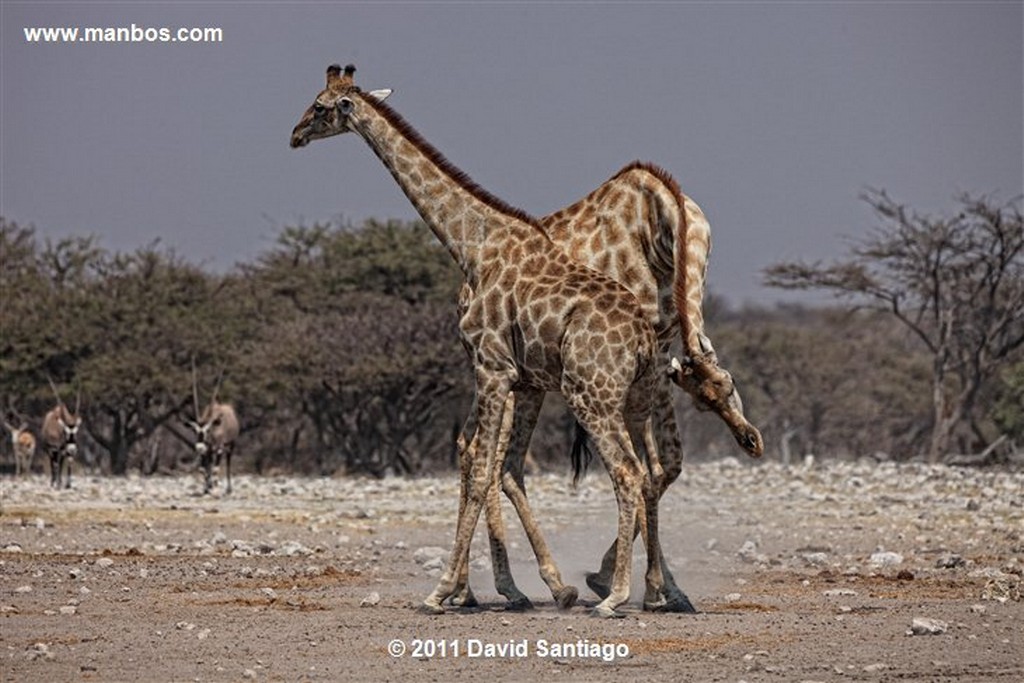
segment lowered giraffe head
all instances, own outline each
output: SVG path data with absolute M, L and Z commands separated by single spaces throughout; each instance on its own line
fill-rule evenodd
M 306 110 L 293 130 L 290 141 L 290 147 L 295 148 L 306 146 L 310 141 L 334 136 L 350 131 L 349 119 L 359 97 L 368 96 L 382 101 L 390 95 L 393 90 L 387 89 L 370 91 L 365 93 L 354 84 L 353 76 L 356 70 L 351 64 L 343 68 L 339 65 L 333 64 L 326 69 L 326 86 L 316 97 L 313 104 Z
M 668 375 L 678 385 L 690 394 L 697 409 L 703 411 L 713 411 L 719 415 L 731 430 L 738 444 L 751 456 L 756 458 L 762 456 L 764 449 L 763 440 L 759 430 L 746 419 L 741 399 L 730 373 L 707 359 L 695 359 L 687 358 L 683 363 L 673 356 Z

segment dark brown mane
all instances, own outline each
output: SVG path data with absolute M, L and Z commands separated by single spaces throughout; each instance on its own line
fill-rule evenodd
M 509 204 L 473 181 L 471 177 L 452 163 L 397 112 L 385 103 L 371 96 L 363 96 L 363 100 L 389 121 L 392 126 L 445 174 L 471 195 L 493 209 L 539 228 L 538 220 L 526 212 Z
M 674 177 L 667 171 L 653 163 L 638 160 L 630 163 L 623 168 L 612 177 L 615 178 L 635 170 L 641 170 L 650 173 L 659 179 L 668 189 L 676 199 L 681 207 L 684 202 L 683 194 L 680 186 Z

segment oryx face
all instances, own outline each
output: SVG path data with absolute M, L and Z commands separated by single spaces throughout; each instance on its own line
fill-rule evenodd
M 210 448 L 210 430 L 213 424 L 208 422 L 204 424 L 198 422 L 190 421 L 189 424 L 196 436 L 196 440 L 194 445 L 194 449 L 198 455 L 203 456 L 209 452 Z
M 81 418 L 76 415 L 69 413 L 64 407 L 57 419 L 62 431 L 63 437 L 63 449 L 66 454 L 73 457 L 77 454 L 77 444 L 76 442 L 77 434 L 81 425 Z

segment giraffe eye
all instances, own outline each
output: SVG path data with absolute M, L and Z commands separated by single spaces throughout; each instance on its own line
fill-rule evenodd
M 315 114 L 319 115 L 323 114 L 326 108 L 320 103 L 318 102 L 314 104 L 313 109 Z

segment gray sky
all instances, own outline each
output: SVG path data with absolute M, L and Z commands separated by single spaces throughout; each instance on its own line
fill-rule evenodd
M 875 221 L 858 194 L 870 186 L 928 214 L 949 211 L 957 193 L 991 193 L 1006 201 L 1023 192 L 1024 64 L 1022 2 L 554 3 L 191 3 L 28 3 L 3 0 L 0 52 L 2 165 L 0 215 L 35 227 L 43 237 L 95 233 L 107 250 L 132 250 L 157 238 L 191 260 L 221 270 L 267 250 L 281 226 L 334 219 L 413 218 L 415 212 L 376 158 L 355 135 L 319 142 L 299 151 L 288 148 L 288 134 L 323 83 L 324 69 L 332 62 L 357 64 L 357 81 L 366 88 L 394 87 L 390 103 L 454 163 L 510 203 L 540 216 L 577 200 L 633 159 L 651 160 L 670 171 L 710 217 L 714 241 L 708 287 L 736 304 L 784 299 L 784 293 L 761 287 L 762 269 L 781 260 L 835 258 Z M 144 27 L 221 27 L 225 38 L 220 44 L 29 44 L 24 27 L 132 26 Z

